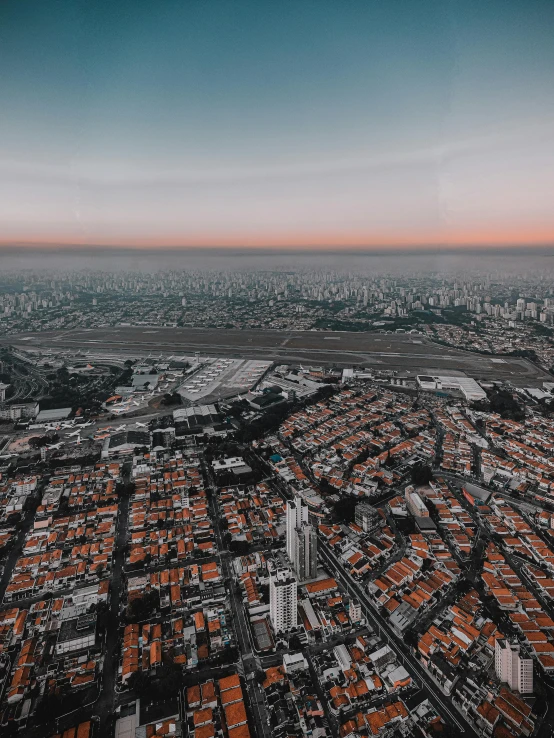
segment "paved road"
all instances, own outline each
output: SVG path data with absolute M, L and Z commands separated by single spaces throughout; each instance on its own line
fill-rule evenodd
M 11 578 L 13 570 L 18 559 L 21 555 L 26 535 L 31 529 L 34 523 L 36 507 L 32 503 L 32 507 L 25 513 L 20 531 L 17 533 L 16 538 L 8 555 L 4 563 L 4 569 L 0 583 L 0 602 L 2 602 L 7 587 Z M 37 488 L 29 499 L 36 503 L 41 497 L 44 484 L 42 480 L 37 486 Z M 17 602 L 18 607 L 22 606 Z
M 119 639 L 120 607 L 122 597 L 123 579 L 122 575 L 124 560 L 124 548 L 126 540 L 130 502 L 128 496 L 123 496 L 119 502 L 115 555 L 114 555 L 110 593 L 109 613 L 108 614 L 102 678 L 102 691 L 95 707 L 95 713 L 100 717 L 99 736 L 107 735 L 108 722 L 115 710 L 116 682 L 116 672 L 118 665 L 120 638 Z
M 511 496 L 508 491 L 495 489 L 491 490 L 491 494 L 500 496 L 507 501 L 516 505 L 528 512 L 538 509 L 545 509 L 543 505 L 527 497 L 516 498 Z M 459 475 L 444 471 L 441 469 L 437 468 L 433 470 L 435 476 L 444 478 L 456 486 L 457 489 L 466 484 L 473 484 L 480 486 L 484 489 L 489 489 L 481 482 L 471 477 L 463 477 Z
M 315 363 L 342 365 L 360 364 L 381 369 L 392 369 L 422 373 L 428 371 L 451 374 L 458 370 L 480 378 L 508 379 L 517 384 L 530 385 L 544 381 L 550 375 L 525 359 L 505 355 L 503 364 L 493 363 L 493 356 L 478 354 L 434 343 L 422 335 L 311 331 L 235 330 L 181 328 L 109 327 L 101 329 L 82 329 L 16 334 L 0 337 L 0 344 L 11 345 L 23 349 L 40 349 L 93 350 L 96 354 L 100 347 L 107 352 L 138 356 L 150 352 L 168 355 L 201 353 L 205 355 L 296 362 L 311 361 Z
M 242 670 L 245 677 L 262 669 L 261 660 L 255 653 L 252 641 L 252 636 L 246 619 L 242 599 L 235 590 L 235 578 L 232 565 L 233 555 L 226 550 L 220 526 L 221 515 L 218 507 L 217 492 L 218 488 L 216 484 L 210 467 L 206 464 L 205 459 L 201 455 L 201 463 L 204 476 L 208 482 L 210 514 L 213 522 L 220 565 L 224 579 L 228 581 L 227 585 L 233 618 L 234 627 L 240 652 Z M 256 723 L 256 735 L 262 738 L 270 736 L 270 731 L 265 701 L 265 694 L 255 677 L 248 681 L 249 686 L 248 695 L 251 711 Z
M 469 722 L 467 718 L 452 701 L 447 702 L 447 698 L 443 697 L 437 684 L 399 636 L 374 612 L 368 597 L 360 586 L 339 563 L 333 553 L 329 551 L 326 544 L 320 539 L 319 551 L 325 563 L 333 573 L 336 578 L 340 580 L 351 594 L 360 601 L 366 618 L 379 634 L 396 653 L 401 662 L 409 667 L 409 671 L 420 679 L 429 701 L 448 724 L 456 726 L 459 731 L 473 738 L 477 738 L 477 733 Z

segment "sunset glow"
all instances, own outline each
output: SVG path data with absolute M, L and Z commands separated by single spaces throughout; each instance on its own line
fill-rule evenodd
M 254 2 L 166 3 L 156 11 L 128 0 L 79 9 L 27 0 L 4 4 L 0 12 L 0 100 L 0 246 L 90 246 L 188 248 L 226 247 L 352 249 L 546 245 L 554 244 L 554 5 L 546 2 L 467 2 L 462 6 L 440 2 L 282 2 L 271 7 Z

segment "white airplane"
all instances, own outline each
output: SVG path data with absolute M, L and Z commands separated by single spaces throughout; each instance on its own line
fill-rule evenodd
M 73 432 L 68 434 L 68 437 L 71 437 L 80 436 L 81 431 L 79 430 Z
M 64 444 L 61 442 L 51 445 L 46 446 L 47 450 L 53 450 L 61 447 Z
M 148 426 L 148 424 L 146 423 L 142 423 L 137 421 L 136 424 L 137 427 L 147 428 Z

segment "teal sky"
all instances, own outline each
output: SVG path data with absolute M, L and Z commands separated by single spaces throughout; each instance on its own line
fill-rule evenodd
M 390 0 L 278 1 L 210 0 L 93 0 L 4 0 L 0 7 L 0 236 L 2 243 L 165 245 L 342 246 L 554 243 L 554 2 Z

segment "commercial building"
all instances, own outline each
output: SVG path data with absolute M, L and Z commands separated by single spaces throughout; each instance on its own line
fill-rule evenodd
M 413 487 L 406 487 L 405 494 L 406 505 L 410 514 L 416 517 L 429 517 L 429 511 L 419 494 L 415 492 Z
M 36 402 L 32 402 L 28 403 L 22 403 L 0 406 L 0 418 L 3 419 L 13 420 L 26 419 L 31 419 L 36 417 L 39 411 L 39 404 Z
M 439 376 L 417 375 L 417 383 L 422 389 L 439 391 L 452 390 L 460 392 L 467 401 L 477 401 L 486 399 L 487 395 L 477 381 L 470 377 L 462 376 Z
M 308 663 L 301 651 L 300 652 L 298 653 L 285 653 L 283 656 L 283 666 L 286 674 L 291 674 L 298 671 L 306 671 L 308 668 Z
M 49 409 L 41 410 L 36 417 L 36 423 L 50 423 L 60 421 L 65 419 L 69 417 L 72 411 L 72 407 L 63 407 L 65 408 Z
M 81 651 L 93 647 L 96 642 L 96 614 L 90 615 L 83 615 L 77 618 L 63 621 L 59 631 L 58 637 L 55 649 L 57 656 L 76 651 Z
M 303 504 L 302 500 L 297 497 L 292 501 L 287 501 L 286 512 L 286 532 L 287 554 L 291 563 L 294 563 L 296 548 L 296 530 L 300 528 L 303 523 L 308 523 L 308 507 Z
M 287 502 L 286 513 L 286 536 L 287 554 L 297 576 L 300 581 L 305 581 L 309 579 L 314 579 L 317 575 L 317 536 L 314 527 L 308 522 L 309 518 L 308 508 L 299 497 L 294 500 Z
M 507 639 L 497 639 L 495 646 L 495 667 L 497 676 L 502 682 L 507 683 L 509 688 L 522 694 L 531 694 L 533 691 L 533 661 L 530 657 L 523 655 L 519 644 L 511 644 Z
M 299 528 L 295 529 L 294 569 L 298 577 L 299 581 L 305 581 L 317 578 L 317 536 L 316 531 L 312 525 L 305 523 Z
M 230 471 L 236 468 L 239 468 L 245 466 L 244 458 L 240 457 L 229 457 L 220 460 L 216 460 L 212 461 L 212 468 L 214 473 Z
M 355 523 L 365 532 L 370 534 L 376 532 L 380 527 L 382 519 L 377 509 L 367 503 L 363 502 L 356 505 L 355 512 Z
M 351 600 L 349 604 L 349 617 L 352 623 L 358 623 L 362 620 L 363 614 L 362 616 L 362 611 L 361 604 L 355 600 Z
M 297 581 L 294 575 L 290 569 L 284 568 L 278 568 L 270 574 L 270 617 L 274 630 L 278 633 L 288 631 L 297 626 Z

